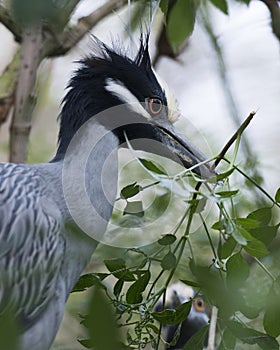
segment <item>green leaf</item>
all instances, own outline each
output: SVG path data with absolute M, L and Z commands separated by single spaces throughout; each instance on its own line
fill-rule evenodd
M 225 328 L 223 332 L 222 339 L 219 347 L 218 350 L 230 350 L 235 348 L 236 340 L 236 338 L 228 328 Z
M 159 312 L 153 312 L 152 315 L 155 319 L 161 323 L 166 324 L 172 325 L 181 323 L 182 322 L 187 318 L 191 309 L 192 304 L 192 300 L 179 305 L 176 309 L 167 309 L 163 311 Z
M 103 291 L 99 288 L 95 288 L 94 293 L 92 293 L 89 304 L 89 314 L 87 319 L 88 325 L 88 330 L 90 338 L 90 342 L 96 350 L 111 349 L 118 350 L 122 349 L 119 342 L 120 336 L 110 301 Z
M 251 239 L 251 237 L 248 232 L 243 228 L 241 227 L 235 227 L 235 228 L 232 233 L 232 236 L 236 242 L 243 246 L 246 246 L 247 244 L 247 239 L 246 239 L 249 235 Z M 248 234 L 247 236 L 247 232 Z
M 236 225 L 235 227 L 237 231 L 241 233 L 244 238 L 248 241 L 253 239 L 253 238 L 248 230 L 243 227 L 244 226 Z
M 126 186 L 122 189 L 120 194 L 122 199 L 127 199 L 132 197 L 139 193 L 142 189 L 143 188 L 139 185 L 137 185 L 137 182 L 135 182 Z
M 204 198 L 197 199 L 193 199 L 185 201 L 185 202 L 190 204 L 192 212 L 197 214 L 202 212 L 205 208 L 207 202 L 207 198 L 203 197 Z
M 220 10 L 225 14 L 228 15 L 228 5 L 226 0 L 210 0 L 210 1 L 214 6 Z
M 162 175 L 167 175 L 167 173 L 160 167 L 153 162 L 152 161 L 141 158 L 139 158 L 139 160 L 143 165 L 145 168 L 157 174 Z
M 158 241 L 159 244 L 164 246 L 173 244 L 176 240 L 176 236 L 172 234 L 168 234 L 164 235 L 162 238 L 161 237 Z
M 231 191 L 224 191 L 216 192 L 215 195 L 217 195 L 222 198 L 227 198 L 231 197 L 235 195 L 240 191 L 238 190 L 233 190 Z
M 275 201 L 278 203 L 280 203 L 280 188 L 278 188 L 278 190 L 276 192 L 275 197 Z
M 220 317 L 229 317 L 234 311 L 238 310 L 239 306 L 239 299 L 235 292 L 227 288 L 222 277 L 217 270 L 210 270 L 209 266 L 204 266 L 196 265 L 194 261 L 191 258 L 189 265 L 192 272 L 196 279 L 200 285 L 204 295 L 211 300 L 212 304 L 218 307 Z
M 245 3 L 246 5 L 250 5 L 249 4 L 251 0 L 237 0 L 238 2 Z
M 77 339 L 79 343 L 83 346 L 88 349 L 92 349 L 92 345 L 90 339 Z
M 144 213 L 142 201 L 134 201 L 132 202 L 127 202 L 127 204 L 123 212 L 123 215 L 133 215 L 139 217 L 143 217 L 144 215 Z
M 170 12 L 167 24 L 167 36 L 170 43 L 172 47 L 176 50 L 188 36 L 190 36 L 194 28 L 195 19 L 196 13 L 195 5 L 193 0 L 177 0 Z
M 232 253 L 236 246 L 236 241 L 230 236 L 223 244 L 219 244 L 218 249 L 219 258 L 221 259 L 225 259 L 229 257 Z
M 222 221 L 218 221 L 214 223 L 211 227 L 211 228 L 215 230 L 219 230 L 220 231 L 225 229 L 225 226 L 223 222 Z
M 169 1 L 170 0 L 161 0 L 159 6 L 161 10 L 165 16 L 166 17 L 168 9 Z
M 163 270 L 169 270 L 176 267 L 176 257 L 170 250 L 163 258 L 161 262 L 161 266 Z
M 182 280 L 183 279 L 179 280 L 188 286 L 190 286 L 195 288 L 199 288 L 202 286 L 197 282 L 196 282 L 184 279 Z
M 264 328 L 267 333 L 268 334 L 273 337 L 278 337 L 280 334 L 280 325 L 279 318 L 280 312 L 279 293 L 279 289 L 277 294 L 277 288 L 275 292 L 275 286 L 278 284 L 273 284 L 268 294 L 267 299 L 267 303 L 264 316 L 263 323 Z
M 204 349 L 205 339 L 208 333 L 209 327 L 209 325 L 206 325 L 203 327 L 197 332 L 188 340 L 186 344 L 183 348 L 183 350 L 200 350 Z
M 269 252 L 263 242 L 255 239 L 254 240 L 248 241 L 246 246 L 242 247 L 247 251 L 245 252 L 249 253 L 249 254 L 258 258 L 262 258 L 268 255 L 269 253 Z
M 262 242 L 267 246 L 271 243 L 274 238 L 275 238 L 279 228 L 279 225 L 275 225 L 277 226 L 262 226 L 255 229 L 248 230 L 253 237 Z
M 11 309 L 5 310 L 4 308 L 5 311 L 1 313 L 0 332 L 0 349 L 3 349 L 16 350 L 20 349 L 19 344 L 20 346 L 19 338 L 20 332 L 20 328 L 14 316 L 15 314 Z
M 154 333 L 155 332 L 157 334 L 159 334 L 159 328 L 157 327 L 153 324 L 150 323 L 146 325 L 146 327 L 152 329 Z
M 163 324 L 174 324 L 172 323 L 173 321 L 175 316 L 175 310 L 173 309 L 166 309 L 166 310 L 158 312 L 153 312 L 152 315 L 156 320 Z
M 122 290 L 124 284 L 124 280 L 123 279 L 119 279 L 114 286 L 113 292 L 116 297 L 118 298 Z
M 227 274 L 227 282 L 229 283 L 230 287 L 232 286 L 237 287 L 239 286 L 248 278 L 249 274 L 249 267 L 247 263 L 241 254 L 242 253 L 236 253 L 229 258 L 226 264 Z
M 141 303 L 143 298 L 142 299 L 142 294 L 143 292 L 146 288 L 149 282 L 151 275 L 149 270 L 146 270 L 144 274 L 129 287 L 126 294 L 126 301 L 130 304 L 134 304 Z
M 81 276 L 75 285 L 72 290 L 72 292 L 80 292 L 85 290 L 95 285 L 97 285 L 102 286 L 101 281 L 108 276 L 110 275 L 108 274 L 99 274 L 95 274 L 89 273 L 91 274 L 85 274 Z
M 236 169 L 232 168 L 231 169 L 223 173 L 219 174 L 216 176 L 215 176 L 213 180 L 216 182 L 218 182 L 224 180 L 224 179 L 229 177 L 233 172 Z
M 256 228 L 260 226 L 260 221 L 254 220 L 256 219 L 246 218 L 237 218 L 236 221 L 236 223 L 240 225 L 246 229 L 251 229 Z
M 120 258 L 115 258 L 117 259 L 104 260 L 104 263 L 109 271 L 117 278 L 119 279 L 123 279 L 125 281 L 135 281 L 135 278 L 132 273 L 128 270 L 127 271 L 125 260 L 124 260 Z
M 265 207 L 263 208 L 261 208 L 254 211 L 249 214 L 248 214 L 247 218 L 259 221 L 262 225 L 268 225 L 271 219 L 272 214 L 271 212 L 271 208 Z
M 248 328 L 236 321 L 228 321 L 227 320 L 226 325 L 229 329 L 236 337 L 242 341 L 247 344 L 257 344 L 264 350 L 279 350 L 279 345 L 277 341 L 272 337 L 266 334 L 257 331 L 251 328 Z
M 177 343 L 180 335 L 181 333 L 182 324 L 183 323 L 179 324 L 176 328 L 175 332 L 171 340 L 170 342 L 169 340 L 169 345 L 168 349 L 170 347 L 174 347 Z

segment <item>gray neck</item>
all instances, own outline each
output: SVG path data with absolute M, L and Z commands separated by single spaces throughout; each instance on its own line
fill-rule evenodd
M 48 193 L 54 200 L 61 210 L 64 222 L 66 243 L 65 251 L 65 255 L 62 273 L 66 280 L 66 287 L 67 293 L 70 291 L 89 261 L 99 241 L 101 241 L 111 215 L 117 192 L 118 173 L 117 158 L 118 138 L 112 133 L 107 131 L 104 126 L 92 121 L 77 132 L 70 144 L 63 160 L 47 164 L 37 165 L 34 167 L 40 167 L 40 173 L 45 172 L 47 180 L 49 176 L 53 176 L 48 183 L 59 182 L 54 193 Z

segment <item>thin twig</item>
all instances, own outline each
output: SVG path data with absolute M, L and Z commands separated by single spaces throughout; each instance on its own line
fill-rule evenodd
M 213 306 L 212 309 L 210 324 L 209 329 L 208 345 L 207 350 L 213 350 L 215 349 L 215 345 L 216 327 L 217 321 L 218 311 L 217 307 Z
M 53 37 L 49 37 L 43 48 L 42 55 L 44 57 L 53 57 L 63 55 L 72 49 L 94 26 L 111 13 L 123 7 L 127 2 L 126 0 L 111 0 L 92 12 L 92 13 L 79 19 L 77 24 L 73 26 L 68 26 L 61 35 L 59 35 L 54 39 Z
M 264 271 L 272 280 L 274 283 L 276 280 L 276 278 L 274 276 L 266 267 L 258 258 L 254 257 L 253 258 L 257 263 Z
M 212 171 L 213 169 L 217 167 L 221 160 L 222 160 L 229 149 L 239 136 L 240 135 L 242 134 L 249 124 L 253 118 L 256 113 L 257 112 L 251 112 L 235 133 L 234 133 L 230 139 L 223 148 L 222 150 L 216 158 L 215 162 L 214 163 Z
M 233 165 L 233 168 L 243 176 L 250 182 L 260 191 L 275 205 L 280 208 L 280 204 L 276 202 L 274 198 L 258 184 L 254 179 L 249 176 L 243 171 L 238 167 L 235 165 Z M 229 164 L 231 163 L 228 159 L 224 158 L 222 159 L 227 162 Z

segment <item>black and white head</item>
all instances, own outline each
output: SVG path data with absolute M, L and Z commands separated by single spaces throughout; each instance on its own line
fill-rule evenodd
M 164 325 L 164 338 L 167 343 L 175 343 L 175 344 L 167 348 L 171 350 L 179 349 L 183 349 L 184 346 L 191 337 L 203 327 L 209 323 L 209 317 L 207 311 L 206 304 L 201 296 L 196 296 L 193 288 L 179 281 L 170 285 L 166 290 L 165 309 L 175 309 L 182 304 L 191 300 L 192 300 L 192 304 L 190 312 L 187 318 L 183 321 L 181 325 Z M 162 311 L 163 305 L 162 299 L 160 299 L 156 306 L 155 311 Z M 177 341 L 173 342 L 176 336 Z M 180 327 L 178 332 L 178 327 Z M 206 341 L 207 344 L 207 338 Z
M 150 149 L 150 145 L 143 144 L 136 148 L 162 155 L 181 163 L 186 168 L 192 167 L 205 160 L 204 156 L 187 141 L 174 131 L 173 123 L 179 115 L 176 102 L 173 96 L 157 77 L 152 68 L 148 48 L 148 37 L 141 37 L 138 53 L 134 59 L 129 58 L 126 54 L 121 53 L 119 49 L 112 49 L 95 38 L 95 52 L 80 61 L 80 68 L 76 71 L 69 84 L 67 93 L 63 101 L 63 107 L 60 118 L 59 148 L 55 159 L 62 158 L 72 138 L 78 129 L 90 118 L 121 104 L 125 105 L 122 115 L 115 116 L 109 113 L 109 117 L 101 117 L 99 121 L 112 130 L 118 137 L 121 145 L 125 142 L 124 133 L 130 141 L 144 138 L 158 141 L 162 145 L 162 149 Z M 194 171 L 204 177 L 209 177 L 209 165 L 197 167 Z

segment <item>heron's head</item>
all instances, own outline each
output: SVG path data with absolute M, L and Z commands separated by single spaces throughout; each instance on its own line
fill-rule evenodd
M 156 143 L 144 142 L 136 143 L 135 148 L 158 154 L 182 163 L 183 167 L 190 168 L 205 160 L 204 156 L 184 138 L 175 132 L 173 125 L 179 114 L 176 101 L 165 85 L 159 79 L 153 71 L 148 50 L 148 37 L 140 39 L 140 47 L 136 56 L 133 60 L 118 50 L 110 48 L 95 38 L 95 52 L 80 61 L 81 66 L 75 73 L 68 86 L 69 89 L 63 101 L 63 107 L 60 119 L 59 148 L 59 153 L 63 154 L 76 131 L 91 117 L 101 115 L 99 121 L 115 133 L 119 139 L 120 144 L 125 144 L 125 138 L 133 141 L 143 139 L 156 141 L 162 147 L 156 147 Z M 194 171 L 198 174 L 204 176 L 209 176 L 209 165 L 197 167 Z M 114 107 L 122 105 L 122 109 L 114 109 Z
M 201 296 L 196 295 L 192 287 L 188 286 L 180 281 L 177 282 L 172 284 L 167 288 L 166 292 L 165 305 L 165 309 L 176 309 L 182 304 L 191 300 L 192 300 L 192 305 L 189 313 L 185 320 L 184 319 L 180 326 L 179 333 L 178 335 L 177 332 L 179 326 L 178 324 L 172 325 L 164 325 L 164 336 L 165 340 L 169 343 L 173 342 L 177 334 L 176 344 L 170 346 L 168 349 L 183 349 L 185 345 L 192 336 L 196 333 L 202 328 L 207 325 L 209 321 L 209 317 L 207 308 L 205 302 Z M 162 297 L 155 306 L 155 311 L 162 311 L 163 307 L 163 302 Z M 208 336 L 205 340 L 205 345 L 207 345 Z

